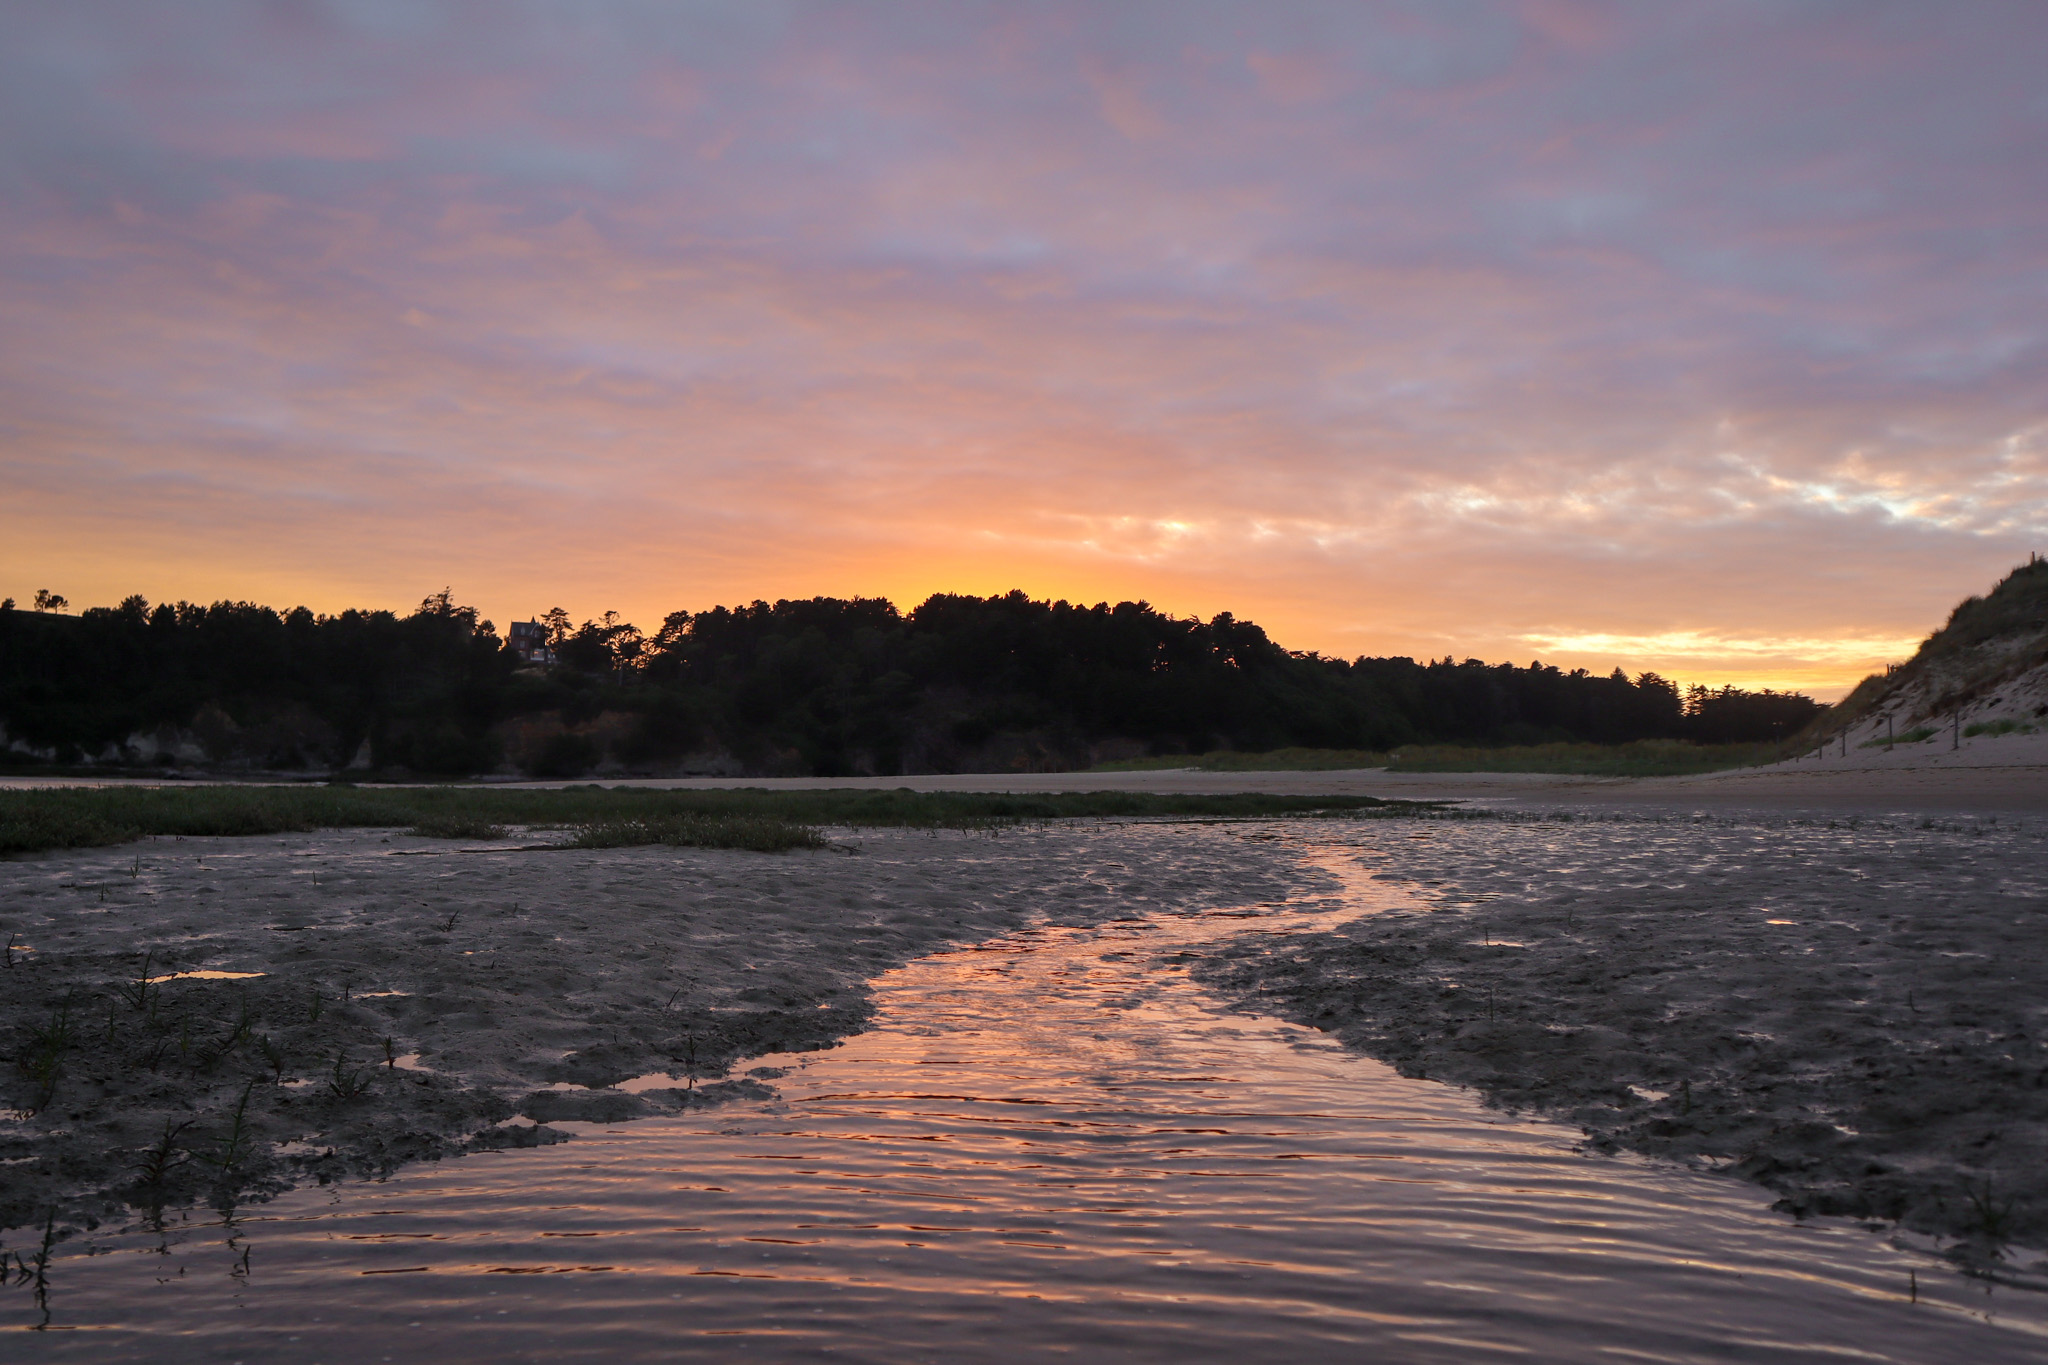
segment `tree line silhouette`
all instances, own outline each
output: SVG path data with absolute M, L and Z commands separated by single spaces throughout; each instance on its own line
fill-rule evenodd
M 1823 709 L 1802 694 L 1679 686 L 1657 675 L 1402 657 L 1339 659 L 1282 649 L 1251 621 L 1178 619 L 1141 602 L 1087 605 L 1005 596 L 936 595 L 906 614 L 886 600 L 815 598 L 672 614 L 650 635 L 612 614 L 576 625 L 559 608 L 540 619 L 552 661 L 534 665 L 444 589 L 411 612 L 275 610 L 247 602 L 151 604 L 139 597 L 74 616 L 0 604 L 0 716 L 14 760 L 103 761 L 460 774 L 511 768 L 557 776 L 606 769 L 817 775 L 1081 767 L 1107 757 L 1293 746 L 1382 750 L 1417 741 L 1482 745 L 1675 739 L 1714 743 L 1766 741 L 1796 733 Z

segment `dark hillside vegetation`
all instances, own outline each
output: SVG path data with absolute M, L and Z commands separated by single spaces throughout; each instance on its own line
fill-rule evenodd
M 1966 598 L 1954 609 L 1945 625 L 1924 641 L 1917 657 L 1939 657 L 1955 655 L 1991 640 L 2048 629 L 2048 561 L 2035 560 L 2014 570 L 1985 596 Z
M 248 603 L 149 605 L 140 598 L 78 616 L 0 609 L 0 719 L 11 760 L 246 770 L 464 775 L 496 771 L 558 777 L 605 772 L 813 775 L 1066 770 L 1150 755 L 1284 749 L 1384 751 L 1414 742 L 1483 746 L 1676 740 L 1718 744 L 1768 742 L 1804 727 L 1821 709 L 1804 695 L 1679 687 L 1657 675 L 1405 658 L 1334 659 L 1282 649 L 1251 621 L 1178 619 L 1142 603 L 1083 605 L 1007 597 L 935 596 L 907 614 L 881 599 L 781 601 L 671 615 L 651 637 L 611 615 L 575 628 L 559 609 L 543 619 L 552 661 L 533 666 L 444 590 L 412 613 L 275 611 Z
M 382 767 L 441 773 L 488 771 L 503 754 L 492 734 L 518 662 L 471 609 L 454 605 L 444 593 L 428 599 L 412 616 L 354 611 L 319 617 L 303 607 L 280 613 L 251 603 L 149 605 L 140 597 L 74 617 L 0 610 L 0 720 L 8 740 L 61 761 L 159 761 L 285 770 L 338 768 L 360 755 Z

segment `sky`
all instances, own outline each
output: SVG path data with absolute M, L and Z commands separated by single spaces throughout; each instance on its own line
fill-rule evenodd
M 2048 6 L 1992 0 L 1426 3 L 641 3 L 636 0 L 5 3 L 0 29 L 0 594 L 64 593 L 75 609 L 125 598 L 407 608 L 444 585 L 502 626 L 560 605 L 580 619 L 611 609 L 649 629 L 670 611 L 785 597 L 1007 592 L 1250 618 L 1296 650 L 1544 662 L 1840 695 L 2048 541 Z

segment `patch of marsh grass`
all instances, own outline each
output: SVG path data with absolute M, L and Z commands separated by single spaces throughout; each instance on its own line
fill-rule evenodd
M 427 788 L 219 786 L 60 788 L 0 791 L 0 855 L 112 844 L 147 837 L 234 837 L 344 828 L 413 829 L 455 838 L 484 837 L 475 831 L 507 825 L 570 827 L 705 820 L 769 820 L 791 825 L 981 829 L 1072 818 L 1120 819 L 1164 817 L 1255 818 L 1308 815 L 1400 816 L 1433 813 L 1434 803 L 1391 802 L 1365 796 L 1103 792 L 1031 794 L 824 789 L 771 791 L 753 788 L 677 791 L 586 786 L 541 790 L 450 786 Z M 749 826 L 733 825 L 735 833 L 754 839 Z
M 592 822 L 578 827 L 570 845 L 583 848 L 605 848 L 656 845 L 683 847 L 740 849 L 758 852 L 776 852 L 825 847 L 827 842 L 816 828 L 771 816 L 682 815 Z

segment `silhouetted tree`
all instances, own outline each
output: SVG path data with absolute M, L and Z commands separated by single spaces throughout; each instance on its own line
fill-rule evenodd
M 423 599 L 415 613 L 276 611 L 246 602 L 151 604 L 140 597 L 68 615 L 0 609 L 0 718 L 10 738 L 72 757 L 127 743 L 147 762 L 156 728 L 208 725 L 218 744 L 250 761 L 343 763 L 367 742 L 376 765 L 425 772 L 473 772 L 500 762 L 502 725 L 513 717 L 550 715 L 572 729 L 609 710 L 632 719 L 613 756 L 653 764 L 702 750 L 722 750 L 758 770 L 883 773 L 997 763 L 1080 764 L 1104 741 L 1134 742 L 1155 753 L 1294 745 L 1380 749 L 1418 741 L 1495 744 L 1646 739 L 1763 740 L 1801 728 L 1820 708 L 1799 694 L 1694 688 L 1684 695 L 1664 677 L 1442 659 L 1332 658 L 1281 649 L 1256 625 L 1223 612 L 1209 621 L 1175 618 L 1141 602 L 1082 604 L 1005 596 L 936 595 L 906 614 L 884 599 L 802 599 L 670 614 L 650 637 L 612 612 L 574 628 L 559 607 L 543 617 L 558 666 L 532 671 L 446 588 Z M 544 761 L 562 769 L 595 762 L 589 739 L 558 743 Z

